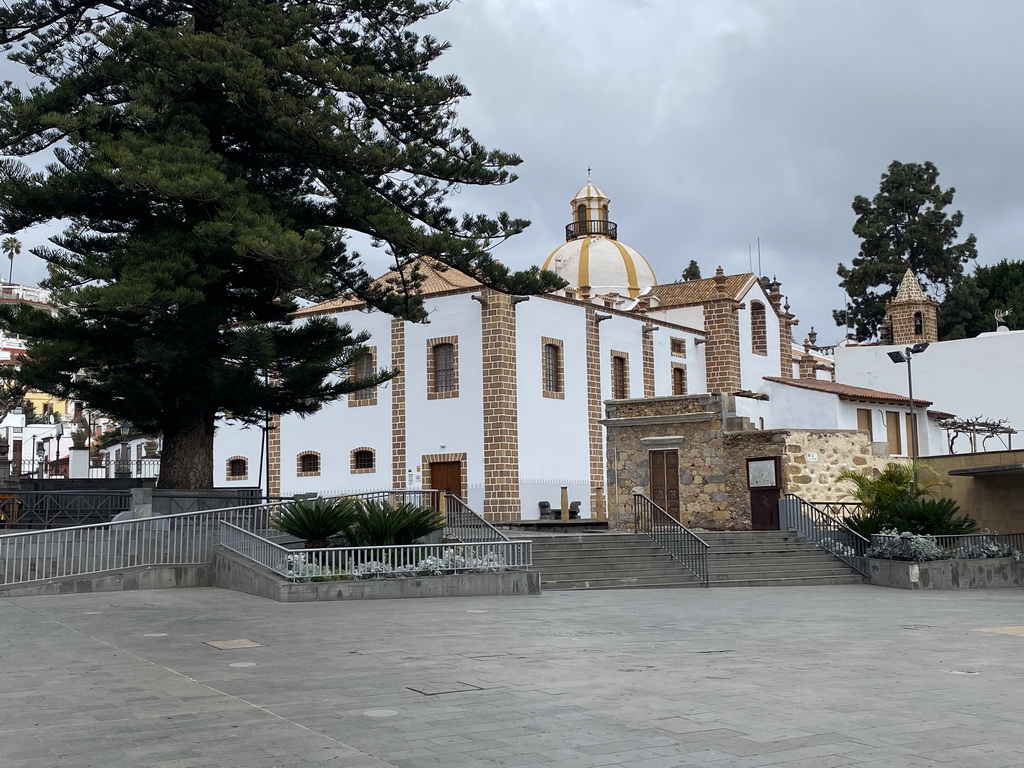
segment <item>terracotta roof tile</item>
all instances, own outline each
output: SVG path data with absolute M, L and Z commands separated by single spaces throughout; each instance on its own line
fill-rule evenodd
M 701 278 L 703 279 L 665 284 L 654 286 L 649 294 L 661 299 L 661 307 L 682 306 L 700 304 L 717 297 L 717 288 L 714 278 Z M 726 275 L 725 289 L 727 297 L 739 300 L 756 280 L 756 276 L 751 273 L 741 273 L 733 275 Z
M 834 394 L 843 400 L 871 402 L 883 404 L 903 405 L 908 403 L 908 396 L 896 394 L 824 380 L 812 379 L 786 379 L 778 377 L 764 377 L 764 380 L 806 389 Z M 915 407 L 924 408 L 932 405 L 932 401 L 914 399 Z
M 462 290 L 469 290 L 481 287 L 480 283 L 473 278 L 453 268 L 442 269 L 439 264 L 431 259 L 421 258 L 418 262 L 424 279 L 416 295 L 427 296 Z M 327 313 L 333 311 L 362 307 L 364 302 L 353 297 L 341 297 L 305 307 L 294 313 L 294 317 L 300 317 Z M 392 270 L 376 279 L 375 284 L 399 284 L 400 276 L 398 270 Z

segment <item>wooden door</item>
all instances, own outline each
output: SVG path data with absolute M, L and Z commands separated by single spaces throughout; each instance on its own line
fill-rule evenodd
M 464 500 L 464 496 L 461 481 L 461 461 L 430 463 L 430 486 L 432 490 L 440 491 L 441 496 L 445 493 L 450 493 Z
M 675 449 L 663 451 L 650 451 L 649 457 L 651 500 L 678 521 L 680 515 L 678 453 Z
M 760 457 L 747 460 L 747 481 L 750 497 L 751 517 L 752 529 L 756 531 L 780 530 L 779 512 L 778 508 L 782 490 L 780 464 L 778 457 Z

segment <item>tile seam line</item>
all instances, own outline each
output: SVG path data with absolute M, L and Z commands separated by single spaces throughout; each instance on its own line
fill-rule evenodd
M 271 711 L 255 703 L 202 682 L 188 675 L 144 658 L 129 650 L 87 633 L 59 620 L 43 614 L 27 606 L 19 605 L 15 601 L 13 605 L 24 611 L 81 636 L 136 659 L 149 666 L 164 670 L 174 675 L 222 696 L 234 700 L 302 730 L 319 736 L 379 763 L 380 768 L 400 768 L 394 764 L 376 757 L 340 740 Z M 3 598 L 4 602 L 10 603 L 15 598 Z

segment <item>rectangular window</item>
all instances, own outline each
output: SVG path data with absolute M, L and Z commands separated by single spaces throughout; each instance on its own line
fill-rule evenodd
M 544 397 L 564 399 L 563 340 L 542 337 L 542 392 Z
M 458 339 L 454 335 L 427 340 L 427 399 L 441 399 L 458 397 L 459 384 L 458 375 Z
M 625 399 L 629 397 L 629 387 L 628 354 L 612 350 L 611 355 L 611 393 L 612 399 Z
M 686 340 L 683 338 L 672 337 L 670 340 L 670 352 L 672 357 L 686 358 Z
M 887 436 L 890 455 L 902 455 L 902 446 L 900 428 L 900 412 L 886 411 L 886 418 Z
M 871 409 L 857 408 L 857 426 L 858 430 L 868 431 L 869 440 L 873 440 L 872 415 Z
M 367 353 L 356 360 L 350 368 L 350 378 L 354 381 L 366 380 L 372 378 L 376 372 L 376 347 L 367 347 Z M 350 406 L 363 406 L 377 404 L 377 388 L 373 386 L 357 390 L 349 394 L 348 402 Z

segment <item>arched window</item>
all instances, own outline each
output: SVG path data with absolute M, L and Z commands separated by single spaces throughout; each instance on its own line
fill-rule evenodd
M 587 222 L 587 210 L 585 204 L 580 204 L 577 208 L 576 215 L 577 213 L 577 222 Z
M 914 335 L 923 335 L 923 317 L 922 312 L 919 311 L 914 313 Z
M 602 215 L 601 217 L 603 221 L 608 222 L 608 214 L 609 212 L 608 205 L 603 205 L 601 211 Z
M 364 472 L 372 472 L 375 468 L 375 453 L 373 449 L 364 447 L 353 450 L 351 454 L 351 471 L 355 473 Z
M 767 335 L 766 309 L 764 304 L 757 301 L 752 301 L 750 307 L 751 337 L 751 344 L 752 352 L 757 355 L 767 356 L 768 352 Z
M 239 456 L 234 456 L 227 460 L 226 474 L 228 480 L 243 480 L 247 479 L 248 473 L 248 462 L 247 458 Z
M 308 451 L 299 454 L 297 458 L 297 471 L 300 476 L 319 475 L 321 471 L 321 457 L 318 452 Z

